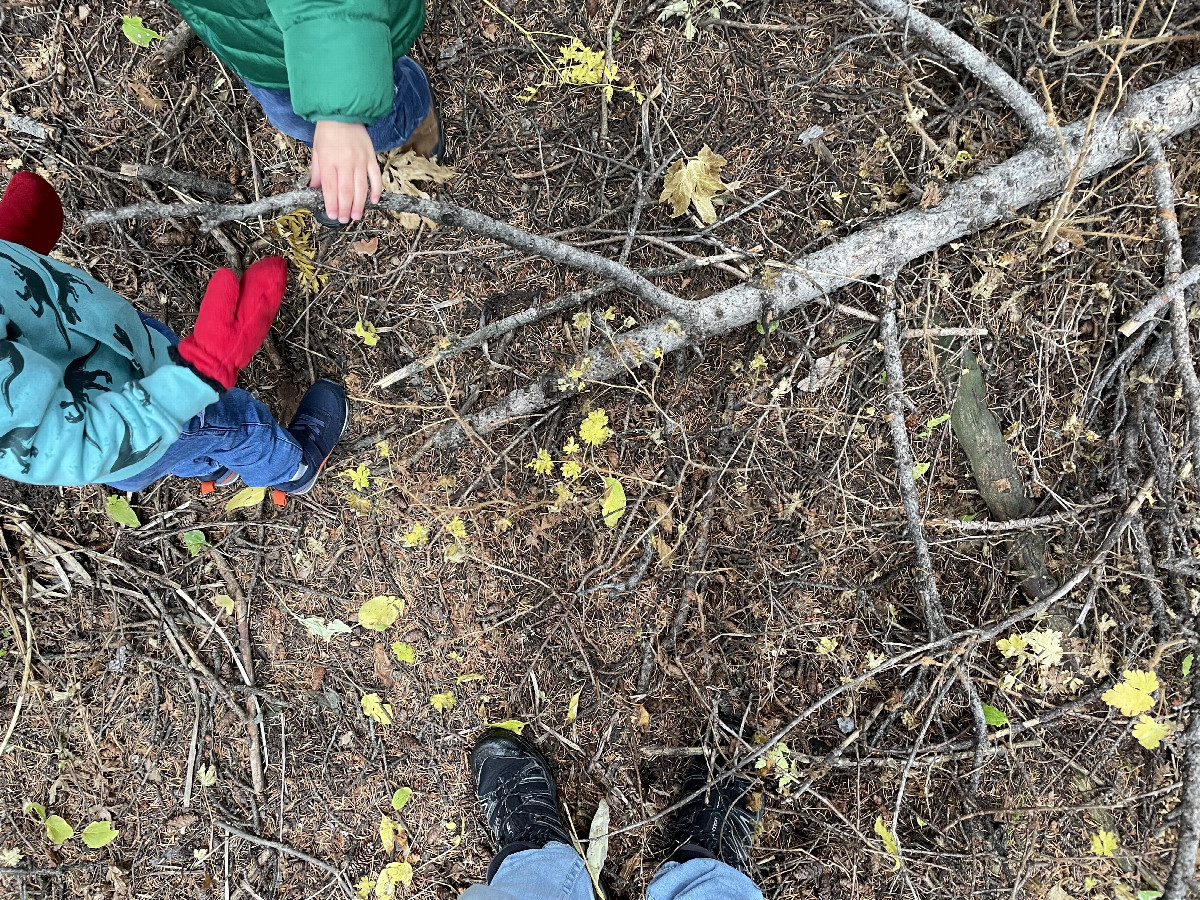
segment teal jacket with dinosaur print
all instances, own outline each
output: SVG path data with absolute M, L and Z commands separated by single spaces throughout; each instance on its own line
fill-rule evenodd
M 0 476 L 24 482 L 55 485 L 78 485 L 124 479 L 150 466 L 179 437 L 186 422 L 218 399 L 218 393 L 187 366 L 174 363 L 172 345 L 163 335 L 144 325 L 136 310 L 117 294 L 77 269 L 13 243 L 0 241 Z

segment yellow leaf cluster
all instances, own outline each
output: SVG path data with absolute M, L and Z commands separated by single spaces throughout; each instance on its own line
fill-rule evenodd
M 562 84 L 581 86 L 596 85 L 612 80 L 617 75 L 617 66 L 613 63 L 605 64 L 605 51 L 590 49 L 577 38 L 573 38 L 570 43 L 561 47 L 558 63 L 559 78 Z M 611 100 L 611 86 L 606 94 Z
M 312 228 L 308 218 L 312 213 L 306 209 L 301 209 L 276 218 L 272 223 L 272 228 L 277 236 L 283 239 L 287 245 L 284 254 L 297 269 L 299 282 L 310 292 L 317 293 L 329 277 L 327 273 L 316 273 L 316 251 L 312 243 Z
M 711 199 L 718 194 L 732 190 L 733 186 L 721 182 L 721 170 L 726 164 L 726 159 L 712 152 L 708 145 L 704 145 L 697 157 L 686 160 L 677 160 L 668 168 L 659 202 L 671 204 L 671 217 L 682 216 L 691 204 L 703 222 L 710 225 L 716 221 L 716 211 Z
M 396 895 L 397 890 L 401 885 L 406 886 L 412 885 L 413 871 L 411 864 L 407 862 L 393 862 L 386 865 L 379 874 L 375 884 L 375 895 L 378 900 L 392 900 Z
M 352 484 L 352 488 L 356 490 L 365 490 L 369 488 L 371 470 L 364 464 L 359 464 L 357 468 L 353 469 L 346 469 L 339 473 L 340 477 L 350 478 Z
M 431 704 L 438 712 L 444 712 L 453 707 L 456 703 L 456 697 L 452 691 L 445 692 L 433 695 L 430 699 Z
M 528 464 L 528 468 L 532 468 L 537 475 L 548 475 L 552 474 L 553 468 L 553 461 L 548 451 L 544 449 L 540 449 L 533 460 Z
M 401 537 L 401 542 L 408 547 L 414 547 L 423 546 L 428 543 L 428 531 L 425 526 L 420 523 L 414 523 L 411 527 L 408 532 Z
M 593 446 L 598 446 L 606 441 L 611 436 L 612 432 L 607 426 L 609 421 L 605 411 L 601 408 L 592 411 L 580 425 L 579 433 L 584 442 Z
M 1136 716 L 1146 712 L 1154 706 L 1153 692 L 1159 687 L 1155 673 L 1141 670 L 1126 670 L 1123 674 L 1122 681 L 1102 694 L 1102 698 L 1109 706 L 1117 709 L 1125 716 Z

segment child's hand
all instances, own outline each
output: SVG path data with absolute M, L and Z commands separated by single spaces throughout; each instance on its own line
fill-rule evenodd
M 382 189 L 381 173 L 372 142 L 365 125 L 323 120 L 316 123 L 312 157 L 311 186 L 323 189 L 326 213 L 342 223 L 361 219 L 369 189 L 371 202 L 378 202 Z

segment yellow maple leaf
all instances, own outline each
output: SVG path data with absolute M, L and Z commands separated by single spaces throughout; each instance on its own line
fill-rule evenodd
M 536 474 L 543 475 L 551 475 L 553 468 L 553 462 L 548 451 L 544 449 L 540 449 L 533 460 L 527 466 L 534 470 Z
M 1169 724 L 1163 723 L 1148 715 L 1141 715 L 1137 723 L 1132 730 L 1133 735 L 1140 745 L 1147 749 L 1157 749 L 1160 745 L 1161 741 L 1172 733 L 1173 729 Z
M 381 725 L 388 725 L 392 723 L 392 716 L 393 710 L 391 704 L 383 702 L 378 694 L 373 693 L 364 695 L 361 699 L 361 703 L 364 714 Z
M 716 211 L 711 200 L 716 194 L 731 190 L 731 186 L 722 182 L 720 178 L 721 169 L 727 163 L 724 158 L 712 152 L 708 145 L 704 145 L 697 157 L 686 160 L 678 160 L 669 167 L 664 180 L 664 186 L 659 203 L 671 203 L 671 217 L 683 216 L 691 203 L 703 222 L 709 224 L 716 222 Z
M 456 703 L 455 694 L 451 691 L 446 692 L 433 695 L 430 699 L 431 705 L 441 713 L 453 707 Z
M 1102 698 L 1108 705 L 1117 709 L 1124 715 L 1135 716 L 1144 713 L 1153 707 L 1155 702 L 1151 694 L 1159 687 L 1155 673 L 1138 670 L 1128 670 L 1123 673 L 1123 680 L 1102 694 Z
M 414 523 L 407 533 L 401 537 L 401 542 L 408 547 L 416 547 L 425 545 L 428 541 L 428 531 L 426 527 L 420 523 Z
M 1091 852 L 1099 856 L 1112 857 L 1118 848 L 1117 837 L 1115 833 L 1101 829 L 1096 833 L 1091 836 Z

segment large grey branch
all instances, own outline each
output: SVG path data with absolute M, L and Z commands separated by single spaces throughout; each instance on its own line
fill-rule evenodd
M 377 208 L 415 214 L 442 225 L 455 226 L 571 268 L 591 273 L 611 280 L 624 290 L 662 309 L 689 326 L 695 321 L 695 305 L 664 291 L 628 267 L 601 255 L 535 234 L 454 204 L 405 195 L 388 193 L 382 196 Z M 323 209 L 322 192 L 315 189 L 304 189 L 261 199 L 251 203 L 236 205 L 209 203 L 144 203 L 122 208 L 92 212 L 85 215 L 84 226 L 92 226 L 131 220 L 192 217 L 201 219 L 202 230 L 210 230 L 223 222 L 240 221 L 260 215 L 272 215 L 304 208 Z
M 903 0 L 864 0 L 868 5 L 898 21 L 946 56 L 962 65 L 999 95 L 1018 116 L 1035 139 L 1048 140 L 1054 133 L 1048 122 L 1046 113 L 1032 95 L 998 65 L 972 45 Z
M 742 284 L 711 296 L 698 305 L 698 333 L 709 337 L 756 322 L 767 309 L 777 317 L 847 286 L 870 277 L 898 270 L 908 263 L 948 243 L 1012 218 L 1023 208 L 1055 196 L 1064 187 L 1071 171 L 1059 149 L 1043 144 L 1029 147 L 1000 165 L 949 187 L 944 201 L 935 208 L 909 210 L 798 260 L 790 270 L 783 270 L 770 291 Z M 1138 132 L 1150 129 L 1171 137 L 1200 124 L 1200 65 L 1133 95 L 1126 108 L 1115 116 L 1101 110 L 1080 178 L 1092 178 L 1139 153 Z M 686 346 L 693 341 L 671 317 L 664 317 L 618 336 L 618 346 L 589 360 L 586 380 L 602 382 L 622 376 L 627 369 Z M 517 418 L 536 413 L 575 394 L 569 383 L 564 391 L 557 376 L 545 376 L 466 419 L 472 430 L 483 435 Z M 1081 120 L 1061 130 L 1071 158 L 1077 158 L 1087 123 Z M 438 435 L 437 447 L 457 446 L 465 438 L 460 426 L 452 424 Z

